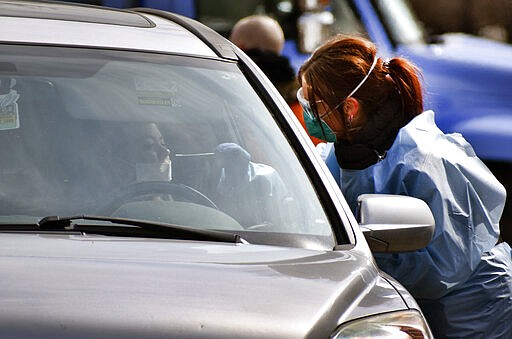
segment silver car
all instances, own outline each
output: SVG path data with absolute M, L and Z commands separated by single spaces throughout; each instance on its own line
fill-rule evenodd
M 415 301 L 403 287 L 376 267 L 371 251 L 391 252 L 408 251 L 424 247 L 433 232 L 433 217 L 424 202 L 404 196 L 361 195 L 358 217 L 354 217 L 332 177 L 290 109 L 263 73 L 238 49 L 204 25 L 174 14 L 151 9 L 118 10 L 82 5 L 0 0 L 0 273 L 0 338 L 264 338 L 431 338 L 430 330 Z

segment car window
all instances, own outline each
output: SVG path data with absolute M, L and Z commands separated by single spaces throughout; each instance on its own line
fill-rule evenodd
M 0 46 L 0 198 L 1 222 L 24 222 L 50 215 L 74 215 L 91 214 L 159 221 L 203 228 L 261 233 L 310 235 L 331 248 L 334 243 L 331 227 L 311 183 L 281 130 L 236 63 L 189 57 L 158 54 L 48 47 Z

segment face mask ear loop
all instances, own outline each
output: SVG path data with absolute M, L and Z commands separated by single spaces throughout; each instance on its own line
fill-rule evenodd
M 362 80 L 356 87 L 346 98 L 352 97 L 356 92 L 365 82 L 368 78 L 371 73 L 377 64 L 378 58 L 376 55 L 374 58 L 374 60 L 368 72 L 364 78 Z

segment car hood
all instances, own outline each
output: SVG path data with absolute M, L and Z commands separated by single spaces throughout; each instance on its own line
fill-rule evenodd
M 0 314 L 0 331 L 6 336 L 33 337 L 161 337 L 176 336 L 182 338 L 205 337 L 277 337 L 281 338 L 326 337 L 342 322 L 365 315 L 407 308 L 403 300 L 392 286 L 378 274 L 371 259 L 356 250 L 326 252 L 271 246 L 201 242 L 52 234 L 4 234 L 0 235 L 0 269 L 3 273 L 0 282 L 1 309 Z

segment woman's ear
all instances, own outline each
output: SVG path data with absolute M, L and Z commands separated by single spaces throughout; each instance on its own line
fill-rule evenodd
M 357 118 L 359 113 L 359 104 L 358 100 L 352 97 L 348 97 L 343 105 L 345 115 L 347 116 L 347 121 L 351 121 Z

